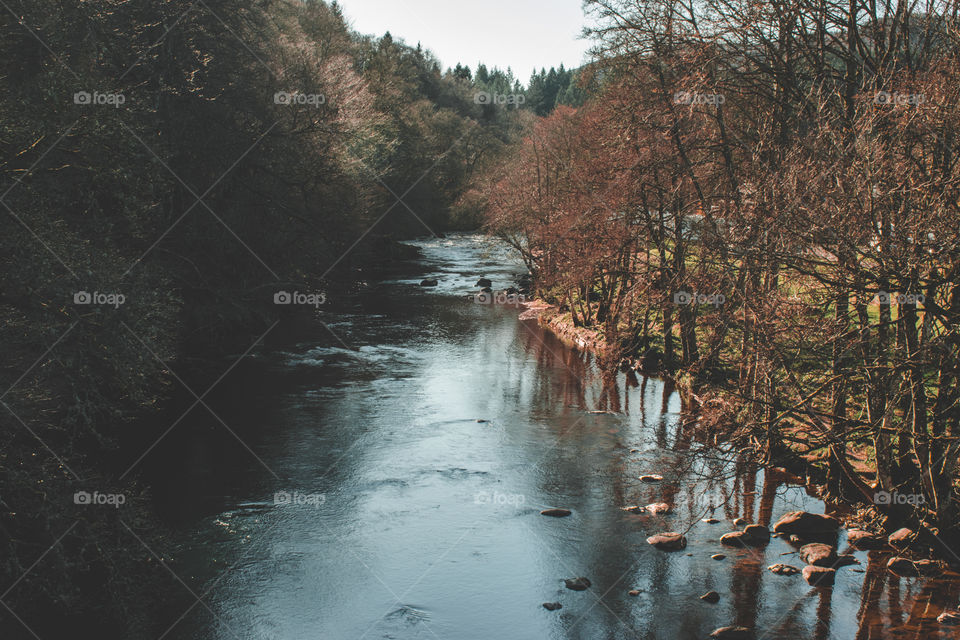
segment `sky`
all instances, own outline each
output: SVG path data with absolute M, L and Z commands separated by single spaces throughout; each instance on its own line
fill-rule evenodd
M 480 2 L 468 0 L 338 0 L 351 27 L 360 33 L 381 36 L 388 30 L 394 38 L 402 38 L 412 47 L 419 42 L 439 58 L 444 69 L 463 63 L 475 70 L 478 62 L 505 69 L 509 66 L 525 85 L 534 69 L 557 67 L 562 63 L 569 69 L 581 66 L 590 43 L 578 37 L 585 23 L 580 0 L 484 0 Z

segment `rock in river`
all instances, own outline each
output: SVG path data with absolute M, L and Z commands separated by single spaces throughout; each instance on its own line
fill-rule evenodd
M 492 287 L 492 281 L 482 276 L 477 282 L 475 286 L 481 288 L 488 288 Z
M 946 610 L 937 617 L 937 622 L 946 625 L 960 625 L 960 610 L 954 609 L 952 610 Z
M 766 526 L 756 524 L 750 524 L 745 527 L 743 533 L 749 544 L 754 545 L 760 545 L 768 543 L 770 539 L 770 533 Z
M 857 529 L 852 529 L 847 531 L 847 541 L 855 548 L 859 550 L 871 550 L 886 548 L 886 543 L 882 536 L 870 532 L 865 530 Z
M 715 591 L 710 591 L 699 597 L 700 599 L 710 603 L 715 603 L 719 602 L 720 598 L 720 594 Z
M 828 587 L 833 585 L 836 573 L 835 569 L 813 565 L 808 565 L 803 568 L 802 573 L 804 578 L 810 585 L 820 587 Z
M 743 547 L 748 546 L 743 531 L 736 531 L 738 532 L 733 532 L 722 535 L 720 539 L 720 543 L 728 546 Z
M 889 559 L 887 565 L 887 569 L 896 575 L 904 577 L 913 577 L 919 575 L 919 572 L 910 559 L 903 557 L 896 556 Z
M 438 286 L 438 279 L 425 279 L 420 282 L 420 286 L 425 287 L 433 287 Z
M 914 577 L 922 575 L 927 576 L 935 576 L 943 573 L 943 565 L 938 561 L 926 559 L 914 560 L 900 556 L 896 556 L 889 559 L 887 566 L 888 570 L 897 575 L 903 577 Z
M 904 549 L 912 543 L 916 535 L 914 531 L 908 528 L 901 528 L 889 535 L 888 542 L 890 545 L 899 549 Z
M 656 514 L 666 514 L 670 513 L 672 509 L 670 505 L 666 503 L 661 502 L 659 503 L 653 503 L 645 507 L 645 511 L 649 513 Z
M 773 529 L 775 533 L 794 534 L 809 539 L 821 539 L 827 536 L 835 535 L 840 525 L 839 520 L 830 516 L 802 511 L 793 511 L 786 514 L 778 520 Z
M 558 602 L 546 602 L 541 605 L 549 611 L 554 611 L 562 608 L 562 604 Z
M 724 545 L 741 547 L 752 546 L 761 546 L 765 545 L 769 542 L 770 534 L 768 529 L 761 525 L 752 524 L 747 526 L 744 531 L 732 532 L 721 536 L 720 541 Z
M 647 483 L 654 483 L 662 481 L 663 477 L 659 475 L 653 474 L 646 474 L 639 477 L 640 481 Z
M 666 551 L 678 551 L 684 549 L 687 544 L 687 540 L 682 534 L 674 532 L 663 532 L 647 538 L 647 542 L 658 549 Z
M 795 575 L 801 572 L 799 569 L 791 565 L 780 563 L 768 566 L 769 570 L 774 573 L 780 575 Z
M 541 510 L 540 514 L 545 516 L 556 517 L 565 517 L 571 515 L 572 512 L 570 510 L 561 508 L 550 508 L 550 509 Z
M 718 561 L 723 560 L 727 557 L 726 556 L 725 554 L 717 553 L 719 554 L 715 554 L 711 555 L 711 559 L 717 560 Z
M 591 586 L 591 581 L 585 577 L 579 577 L 571 579 L 566 579 L 564 580 L 566 588 L 575 591 L 581 591 L 585 590 Z
M 813 543 L 802 546 L 800 550 L 799 555 L 802 560 L 808 564 L 823 567 L 832 567 L 837 560 L 837 556 L 835 548 L 829 545 L 822 543 Z
M 716 629 L 709 635 L 716 640 L 751 640 L 753 636 L 752 630 L 748 628 L 740 626 L 729 626 Z

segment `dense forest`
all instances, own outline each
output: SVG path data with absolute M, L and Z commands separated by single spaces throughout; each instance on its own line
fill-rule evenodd
M 960 534 L 956 474 L 960 454 L 960 140 L 958 130 L 958 9 L 956 3 L 706 2 L 690 4 L 628 0 L 591 0 L 584 3 L 592 19 L 598 62 L 589 70 L 599 88 L 581 108 L 559 107 L 512 149 L 509 160 L 486 175 L 477 199 L 487 203 L 489 228 L 521 252 L 544 297 L 564 311 L 570 323 L 601 334 L 613 363 L 672 373 L 684 384 L 702 422 L 768 461 L 787 466 L 823 486 L 823 494 L 863 506 L 878 528 L 910 527 L 928 551 L 954 561 Z
M 351 31 L 336 3 L 235 0 L 149 2 L 13 0 L 0 13 L 2 63 L 0 108 L 3 232 L 0 236 L 0 327 L 3 350 L 0 419 L 4 441 L 0 470 L 0 541 L 5 589 L 0 617 L 11 634 L 43 633 L 80 619 L 89 631 L 132 638 L 154 627 L 153 593 L 172 576 L 157 564 L 167 549 L 132 461 L 162 432 L 140 433 L 180 386 L 206 390 L 224 371 L 217 358 L 256 349 L 285 308 L 273 304 L 277 291 L 294 290 L 329 299 L 396 250 L 395 239 L 477 226 L 479 210 L 465 195 L 476 174 L 493 163 L 535 118 L 562 104 L 582 104 L 573 71 L 551 69 L 534 75 L 528 89 L 507 70 L 457 66 L 446 71 L 428 50 L 390 37 L 366 37 Z M 78 509 L 75 493 L 126 495 L 124 514 Z

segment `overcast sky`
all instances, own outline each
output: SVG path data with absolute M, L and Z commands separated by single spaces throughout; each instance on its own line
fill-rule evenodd
M 489 67 L 512 68 L 516 76 L 526 85 L 532 70 L 565 64 L 569 69 L 582 65 L 589 42 L 578 38 L 585 21 L 579 0 L 338 0 L 352 28 L 362 33 L 382 36 L 385 31 L 415 47 L 418 41 L 439 58 L 444 69 L 460 62 L 474 70 L 481 61 Z

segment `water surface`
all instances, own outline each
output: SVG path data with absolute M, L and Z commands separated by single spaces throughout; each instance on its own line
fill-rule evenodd
M 736 551 L 718 544 L 736 516 L 767 524 L 793 508 L 823 512 L 824 504 L 776 476 L 701 442 L 694 418 L 682 415 L 679 395 L 663 380 L 601 375 L 591 357 L 564 346 L 510 306 L 472 304 L 466 297 L 481 274 L 506 288 L 523 269 L 506 254 L 473 235 L 418 242 L 424 257 L 345 299 L 333 300 L 307 327 L 282 329 L 262 352 L 227 377 L 211 395 L 211 404 L 236 437 L 205 411 L 195 411 L 153 455 L 153 463 L 179 470 L 157 484 L 157 499 L 176 531 L 181 551 L 173 567 L 201 602 L 184 590 L 183 607 L 171 613 L 167 638 L 200 639 L 538 639 L 703 638 L 720 625 L 739 624 L 758 629 L 757 638 L 951 638 L 929 619 L 957 600 L 956 581 L 900 580 L 882 570 L 886 557 L 857 552 L 861 565 L 839 569 L 835 589 L 812 589 L 799 577 L 776 576 L 765 568 L 778 561 L 802 566 L 789 544 L 776 538 L 766 549 Z M 664 530 L 686 531 L 691 544 L 684 552 L 666 553 L 650 548 L 645 537 Z M 668 501 L 675 512 L 659 516 L 625 512 L 622 507 Z M 565 589 L 564 578 L 589 577 L 593 587 L 580 593 Z M 574 514 L 558 520 L 538 514 L 546 507 L 566 507 Z M 722 594 L 717 605 L 698 600 L 709 589 Z M 657 485 L 638 481 L 643 472 L 665 476 Z M 417 286 L 424 277 L 439 278 L 437 289 Z M 564 607 L 551 613 L 540 604 L 555 601 Z M 711 514 L 722 523 L 702 523 Z

